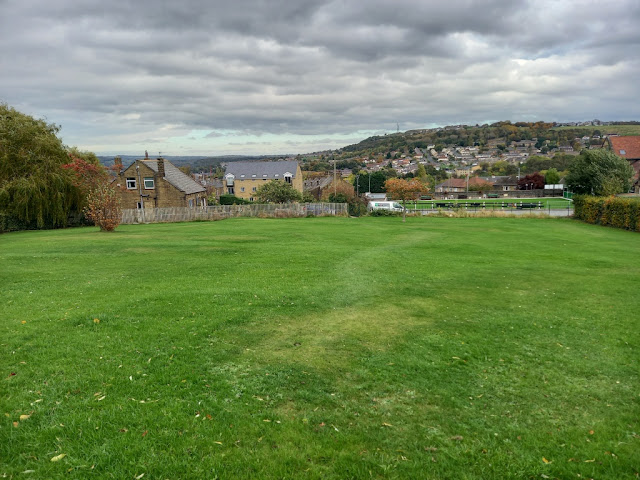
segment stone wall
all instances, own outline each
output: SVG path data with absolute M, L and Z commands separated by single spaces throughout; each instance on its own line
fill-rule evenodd
M 321 216 L 348 216 L 347 204 L 337 203 L 311 203 L 309 204 L 263 204 L 241 205 L 225 205 L 190 208 L 181 207 L 165 208 L 123 209 L 122 224 L 155 223 L 164 223 L 194 221 L 212 221 L 235 217 L 287 218 L 292 217 Z

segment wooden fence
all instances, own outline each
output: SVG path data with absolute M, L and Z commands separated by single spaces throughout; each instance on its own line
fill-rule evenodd
M 302 204 L 294 203 L 292 204 L 258 204 L 236 205 L 221 205 L 189 208 L 185 207 L 135 209 L 124 209 L 122 213 L 122 224 L 155 223 L 163 223 L 197 221 L 212 221 L 235 217 L 284 218 L 314 216 L 348 216 L 347 203 L 310 203 Z

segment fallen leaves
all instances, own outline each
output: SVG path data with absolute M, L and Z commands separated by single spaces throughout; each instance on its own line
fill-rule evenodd
M 51 458 L 50 461 L 53 462 L 57 462 L 65 457 L 66 455 L 67 454 L 63 453 L 61 454 L 60 454 Z
M 549 464 L 553 462 L 549 460 L 544 457 L 542 457 L 542 461 L 546 464 Z
M 19 420 L 22 421 L 26 420 L 30 418 L 31 414 L 22 414 L 21 416 L 20 414 Z

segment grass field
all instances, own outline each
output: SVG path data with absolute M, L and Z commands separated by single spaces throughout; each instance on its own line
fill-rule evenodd
M 640 135 L 640 125 L 632 124 L 626 124 L 622 125 L 594 126 L 561 127 L 556 127 L 552 129 L 557 130 L 564 130 L 568 129 L 575 130 L 582 130 L 589 134 L 596 130 L 600 130 L 603 134 L 607 134 L 616 133 L 621 136 Z
M 417 205 L 417 209 L 436 208 L 436 203 L 441 203 L 454 204 L 463 206 L 473 203 L 481 203 L 488 209 L 500 209 L 503 204 L 514 205 L 522 203 L 520 202 L 541 204 L 543 210 L 566 210 L 568 206 L 572 206 L 572 201 L 559 197 L 549 197 L 525 198 L 513 198 L 501 197 L 503 198 L 471 199 L 447 199 L 425 200 L 413 201 L 407 202 L 407 209 L 414 209 Z
M 494 218 L 399 218 L 233 219 L 220 222 L 121 226 L 111 235 L 89 228 L 0 235 L 0 415 L 0 478 L 113 478 L 117 479 L 214 478 L 423 478 L 428 479 L 557 478 L 636 479 L 640 468 L 640 295 L 640 237 L 635 233 L 583 224 L 571 220 Z

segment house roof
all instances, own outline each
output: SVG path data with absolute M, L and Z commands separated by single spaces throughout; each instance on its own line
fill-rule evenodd
M 316 188 L 322 189 L 328 187 L 333 181 L 333 176 L 325 176 L 323 177 L 317 177 L 308 179 L 304 181 L 304 190 L 310 190 Z
M 282 179 L 285 173 L 290 173 L 295 179 L 298 168 L 298 161 L 264 161 L 250 162 L 240 161 L 238 162 L 230 162 L 226 169 L 226 175 L 232 174 L 237 179 L 265 178 L 270 179 Z
M 493 182 L 494 185 L 516 185 L 518 184 L 518 180 L 517 176 L 497 176 Z
M 612 149 L 615 154 L 623 157 L 629 160 L 640 159 L 640 136 L 618 136 L 616 137 L 609 137 L 609 139 Z
M 206 191 L 205 188 L 190 177 L 181 171 L 165 158 L 164 163 L 164 167 L 165 173 L 164 178 L 172 185 L 186 194 L 192 194 Z M 156 173 L 158 172 L 158 160 L 153 160 L 143 159 L 145 160 L 138 160 L 148 167 Z
M 465 188 L 466 186 L 466 179 L 465 179 L 450 178 L 436 186 L 438 188 L 442 187 L 443 188 Z

